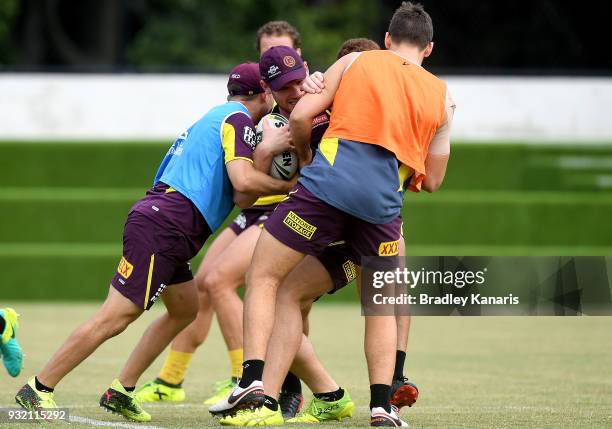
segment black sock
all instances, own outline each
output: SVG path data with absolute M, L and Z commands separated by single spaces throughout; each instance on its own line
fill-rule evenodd
M 257 380 L 260 381 L 262 380 L 264 364 L 264 360 L 249 360 L 243 362 L 243 375 L 239 383 L 239 387 L 244 388 L 248 387 L 252 382 Z
M 403 377 L 403 371 L 406 354 L 404 351 L 398 350 L 396 352 L 396 357 L 394 375 L 393 377 L 394 379 Z
M 54 389 L 50 387 L 46 386 L 39 382 L 38 378 L 36 376 L 35 378 L 35 384 L 36 390 L 43 392 L 52 393 L 54 392 Z
M 123 386 L 125 390 L 129 393 L 134 392 L 135 388 L 135 386 L 128 387 L 124 386 Z
M 314 393 L 314 396 L 318 399 L 329 402 L 332 402 L 340 400 L 344 395 L 344 391 L 341 387 L 337 390 L 332 392 L 320 393 Z
M 264 406 L 269 409 L 273 411 L 277 411 L 279 406 L 278 401 L 275 399 L 267 395 L 265 395 L 265 397 Z
M 390 399 L 390 386 L 382 384 L 370 384 L 371 399 L 370 404 L 370 409 L 377 407 L 383 407 L 387 412 L 391 412 Z
M 284 380 L 283 384 L 281 388 L 281 392 L 290 393 L 295 393 L 302 394 L 302 388 L 300 379 L 296 375 L 291 372 L 288 372 Z
M 173 384 L 169 383 L 162 379 L 158 377 L 155 380 L 156 383 L 161 384 L 168 387 L 175 388 L 179 388 L 182 386 L 182 382 L 181 382 L 177 384 Z
M 4 318 L 2 317 L 0 317 L 0 334 L 1 336 L 4 332 L 6 326 L 6 322 Z

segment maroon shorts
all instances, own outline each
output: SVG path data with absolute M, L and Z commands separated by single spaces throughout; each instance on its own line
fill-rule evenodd
M 386 224 L 372 224 L 340 210 L 319 199 L 302 185 L 298 183 L 294 190 L 290 192 L 288 199 L 279 204 L 265 224 L 266 230 L 281 242 L 295 250 L 309 255 L 318 256 L 323 254 L 330 243 L 342 240 L 346 241 L 346 252 L 355 263 L 361 265 L 361 258 L 365 256 L 381 256 L 390 257 L 398 255 L 402 221 L 399 217 Z
M 229 226 L 230 229 L 235 232 L 236 235 L 240 235 L 244 231 L 253 225 L 260 226 L 266 221 L 276 206 L 276 204 L 272 205 L 260 206 L 254 206 L 244 209 L 240 212 Z
M 329 245 L 318 258 L 330 275 L 333 283 L 333 289 L 327 293 L 333 294 L 347 285 L 357 277 L 358 259 L 350 250 L 345 241 L 340 241 Z M 403 227 L 400 225 L 401 236 L 403 237 Z
M 328 272 L 332 280 L 333 288 L 327 293 L 332 294 L 345 286 L 355 279 L 357 274 L 357 269 L 354 257 L 346 244 L 343 240 L 343 242 L 333 243 L 326 247 L 321 255 L 317 257 Z
M 211 232 L 202 216 L 189 200 L 177 192 L 166 193 L 167 185 L 150 189 L 146 197 L 137 202 L 128 215 L 123 232 L 123 254 L 111 283 L 114 288 L 139 307 L 148 310 L 169 285 L 185 282 L 194 279 L 189 262 L 198 252 Z

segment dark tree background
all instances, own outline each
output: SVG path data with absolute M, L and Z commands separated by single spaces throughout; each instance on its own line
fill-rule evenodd
M 339 46 L 345 38 L 361 36 L 373 38 L 381 44 L 390 16 L 401 1 L 381 0 L 41 0 L 0 0 L 0 67 L 5 70 L 60 71 L 225 71 L 238 62 L 257 59 L 254 37 L 256 29 L 267 20 L 286 19 L 298 27 L 304 40 L 304 56 L 319 70 L 332 62 Z M 434 20 L 436 48 L 427 66 L 446 73 L 612 74 L 612 63 L 608 19 L 612 10 L 612 2 L 563 2 L 551 0 L 533 0 L 528 2 L 471 0 L 421 0 Z

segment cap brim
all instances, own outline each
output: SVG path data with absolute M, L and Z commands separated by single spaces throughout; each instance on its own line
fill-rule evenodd
M 299 68 L 294 70 L 293 70 L 288 73 L 281 75 L 280 77 L 269 82 L 270 87 L 275 91 L 277 91 L 281 89 L 288 83 L 295 80 L 303 80 L 306 76 L 306 71 L 303 66 Z

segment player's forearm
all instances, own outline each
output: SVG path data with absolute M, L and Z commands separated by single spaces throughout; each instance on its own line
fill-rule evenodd
M 244 178 L 238 186 L 238 187 L 235 186 L 236 191 L 256 197 L 268 195 L 286 194 L 291 190 L 292 184 L 289 182 L 282 180 L 276 179 L 262 172 L 253 169 L 247 173 Z
M 270 171 L 271 166 L 273 158 L 276 154 L 271 151 L 269 147 L 263 144 L 259 144 L 253 153 L 253 165 L 255 169 L 261 172 L 265 173 Z
M 268 195 L 287 194 L 292 187 L 293 183 L 273 178 L 256 170 L 252 170 L 252 172 L 246 174 L 244 178 L 238 181 L 234 186 L 234 193 L 233 200 L 236 205 L 241 208 L 247 208 L 253 205 L 259 197 Z
M 425 162 L 426 176 L 422 183 L 422 188 L 429 193 L 437 191 L 443 182 L 445 175 L 449 158 L 449 154 L 440 155 L 434 154 L 429 154 Z
M 292 140 L 298 157 L 300 166 L 306 165 L 311 162 L 312 154 L 310 147 L 310 138 L 311 134 L 313 117 L 309 117 L 309 115 L 299 114 L 294 117 L 293 112 L 290 119 L 290 127 Z

